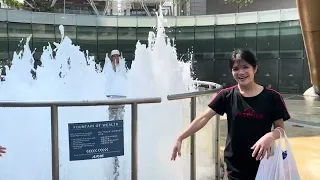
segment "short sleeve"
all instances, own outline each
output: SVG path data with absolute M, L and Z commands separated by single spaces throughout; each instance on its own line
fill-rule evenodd
M 226 109 L 226 92 L 225 90 L 221 90 L 220 92 L 216 94 L 216 95 L 211 101 L 208 105 L 208 106 L 218 114 L 222 116 L 225 113 Z
M 275 121 L 281 119 L 283 119 L 285 121 L 289 119 L 290 119 L 290 115 L 287 108 L 283 98 L 280 93 L 275 93 L 274 96 L 274 101 L 273 105 L 274 103 L 273 119 L 272 117 L 273 121 Z

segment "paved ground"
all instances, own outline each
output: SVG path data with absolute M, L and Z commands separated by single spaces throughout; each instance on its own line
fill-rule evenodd
M 302 96 L 294 95 L 284 95 L 285 100 L 288 108 L 293 119 L 285 123 L 286 132 L 293 150 L 300 175 L 302 180 L 320 180 L 320 99 L 310 98 L 306 98 Z M 202 144 L 198 149 L 202 154 L 206 153 L 207 158 L 211 157 L 213 144 L 209 142 L 209 138 L 203 138 L 212 136 L 212 129 L 213 125 L 209 124 L 202 132 L 200 131 L 197 136 L 197 142 Z M 221 117 L 220 125 L 221 129 L 220 130 L 221 134 L 220 139 L 220 145 L 221 155 L 224 148 L 225 141 L 226 137 L 226 122 L 225 117 Z M 206 108 L 206 103 L 210 101 L 211 96 L 207 96 L 200 99 L 198 103 L 199 103 L 198 112 Z M 200 158 L 204 156 L 198 152 L 198 158 L 200 155 Z M 199 178 L 202 179 L 209 179 L 207 178 Z M 198 165 L 202 162 L 198 162 Z

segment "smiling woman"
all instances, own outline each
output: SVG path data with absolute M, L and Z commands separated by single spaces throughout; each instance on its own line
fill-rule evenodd
M 234 78 L 238 83 L 238 84 L 242 86 L 251 85 L 248 83 L 253 82 L 254 82 L 254 75 L 256 74 L 258 67 L 257 69 L 257 64 L 255 56 L 250 51 L 244 50 L 238 50 L 233 53 L 232 58 L 230 64 L 230 69 L 232 70 L 232 74 Z
M 223 89 L 219 92 L 209 104 L 209 108 L 193 121 L 189 126 L 177 139 L 173 149 L 172 160 L 176 160 L 177 154 L 181 156 L 181 145 L 183 140 L 203 128 L 212 117 L 217 114 L 222 115 L 227 114 L 228 128 L 228 132 L 224 155 L 225 162 L 227 166 L 227 172 L 229 180 L 254 180 L 261 160 L 265 157 L 269 157 L 272 153 L 271 147 L 276 139 L 280 136 L 279 131 L 271 131 L 272 126 L 275 128 L 279 127 L 284 128 L 284 121 L 290 118 L 288 111 L 281 95 L 276 91 L 258 84 L 253 80 L 258 69 L 257 61 L 253 53 L 247 50 L 237 50 L 232 55 L 230 62 L 230 67 L 232 74 L 238 85 Z

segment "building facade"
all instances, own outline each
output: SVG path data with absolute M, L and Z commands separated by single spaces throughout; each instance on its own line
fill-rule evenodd
M 251 50 L 257 55 L 259 66 L 259 71 L 257 75 L 257 81 L 266 86 L 271 87 L 284 93 L 302 93 L 311 86 L 307 59 L 296 8 L 280 10 L 201 16 L 167 17 L 168 22 L 167 35 L 175 40 L 177 50 L 180 59 L 187 60 L 192 57 L 196 79 L 216 82 L 227 87 L 235 84 L 228 66 L 231 52 L 236 48 L 246 48 Z M 40 59 L 43 47 L 49 42 L 59 42 L 61 37 L 58 27 L 61 24 L 65 26 L 65 34 L 71 38 L 75 44 L 80 45 L 82 51 L 88 50 L 91 55 L 95 56 L 97 62 L 103 62 L 107 53 L 114 49 L 119 49 L 128 61 L 134 60 L 135 45 L 138 40 L 143 43 L 147 42 L 148 31 L 153 31 L 152 27 L 156 25 L 156 17 L 146 17 L 120 16 L 116 17 L 62 14 L 41 13 L 0 9 L 0 54 L 1 64 L 5 66 L 12 57 L 14 51 L 19 50 L 19 43 L 21 39 L 33 35 L 29 46 L 36 50 L 34 55 L 35 59 Z

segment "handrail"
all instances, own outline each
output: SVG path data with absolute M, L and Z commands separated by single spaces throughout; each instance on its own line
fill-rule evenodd
M 138 104 L 153 103 L 161 103 L 161 97 L 151 97 L 149 98 L 118 98 L 105 100 L 91 101 L 53 101 L 27 102 L 5 101 L 0 101 L 0 107 L 50 107 L 51 111 L 51 131 L 52 165 L 52 180 L 59 180 L 59 154 L 58 115 L 58 107 L 77 106 L 93 106 L 114 105 L 118 105 L 131 104 L 131 116 L 132 120 L 131 131 L 132 140 L 131 155 L 131 164 L 132 168 L 131 173 L 131 180 L 138 180 L 138 139 L 137 135 L 138 127 L 138 116 L 137 112 L 138 108 Z M 203 91 L 188 92 L 186 93 L 168 95 L 167 98 L 169 100 L 177 100 L 182 99 L 191 98 L 191 121 L 195 118 L 196 114 L 196 97 L 215 93 L 222 89 L 222 86 L 218 84 L 204 81 L 194 81 L 194 83 L 206 85 L 209 85 L 209 88 L 215 87 L 215 89 L 211 89 Z M 216 170 L 215 172 L 217 180 L 220 174 L 219 159 L 219 121 L 220 117 L 216 116 L 217 123 L 215 127 L 216 129 L 216 139 L 215 148 L 216 152 L 215 157 Z M 195 137 L 193 134 L 191 137 L 191 166 L 190 164 L 191 172 L 191 176 L 190 180 L 196 180 L 196 170 Z
M 209 90 L 199 91 L 189 92 L 185 93 L 173 94 L 167 96 L 167 99 L 170 100 L 176 100 L 189 98 L 201 96 L 215 93 L 222 89 L 224 87 L 221 85 L 216 83 L 204 81 L 192 81 L 196 84 L 204 85 L 208 85 L 209 86 Z M 212 89 L 212 87 L 215 87 L 215 89 Z
M 212 82 L 204 81 L 194 80 L 193 82 L 196 84 L 205 85 L 209 86 L 209 89 L 213 89 L 213 87 L 220 89 L 224 87 L 223 86 L 219 84 Z
M 135 104 L 155 103 L 160 103 L 162 98 L 158 97 L 150 97 L 152 98 L 147 98 L 123 99 L 104 100 L 90 101 L 58 101 L 28 102 L 21 102 L 9 101 L 3 102 L 5 101 L 0 101 L 0 107 L 49 107 L 54 105 L 55 106 L 63 107 L 70 106 L 94 106 L 113 105 L 117 105 L 130 104 L 137 103 Z
M 196 97 L 216 93 L 223 88 L 223 86 L 219 84 L 211 82 L 203 81 L 194 81 L 195 84 L 209 85 L 209 90 L 191 92 L 176 94 L 172 94 L 167 96 L 168 101 L 169 100 L 177 100 L 191 98 L 190 107 L 190 122 L 192 122 L 196 117 Z M 219 141 L 220 131 L 219 124 L 220 120 L 220 116 L 218 114 L 214 117 L 216 122 L 214 127 L 215 131 L 215 141 L 214 145 L 215 153 L 215 179 L 220 179 L 220 145 Z M 191 134 L 190 145 L 190 180 L 195 180 L 197 179 L 196 170 L 196 141 L 195 134 L 193 134 L 192 136 Z M 215 87 L 215 90 L 210 88 Z
M 153 97 L 151 98 L 122 99 L 120 97 L 119 99 L 96 101 L 62 101 L 50 102 L 46 101 L 40 102 L 20 102 L 8 101 L 4 102 L 4 101 L 0 102 L 0 107 L 50 107 L 51 111 L 51 137 L 52 159 L 52 180 L 60 180 L 59 173 L 59 144 L 58 123 L 59 125 L 58 116 L 58 107 L 75 106 L 93 106 L 114 105 L 118 105 L 131 104 L 131 116 L 132 120 L 131 129 L 132 144 L 131 149 L 131 164 L 132 168 L 131 173 L 131 180 L 138 180 L 138 139 L 137 135 L 138 127 L 138 104 L 151 103 L 161 103 L 161 97 Z
M 189 93 L 174 94 L 168 95 L 167 98 L 169 100 L 176 100 L 185 99 L 189 98 L 202 96 L 210 94 L 216 93 L 220 90 L 222 89 L 222 88 L 220 89 L 215 89 L 202 91 L 188 92 Z

